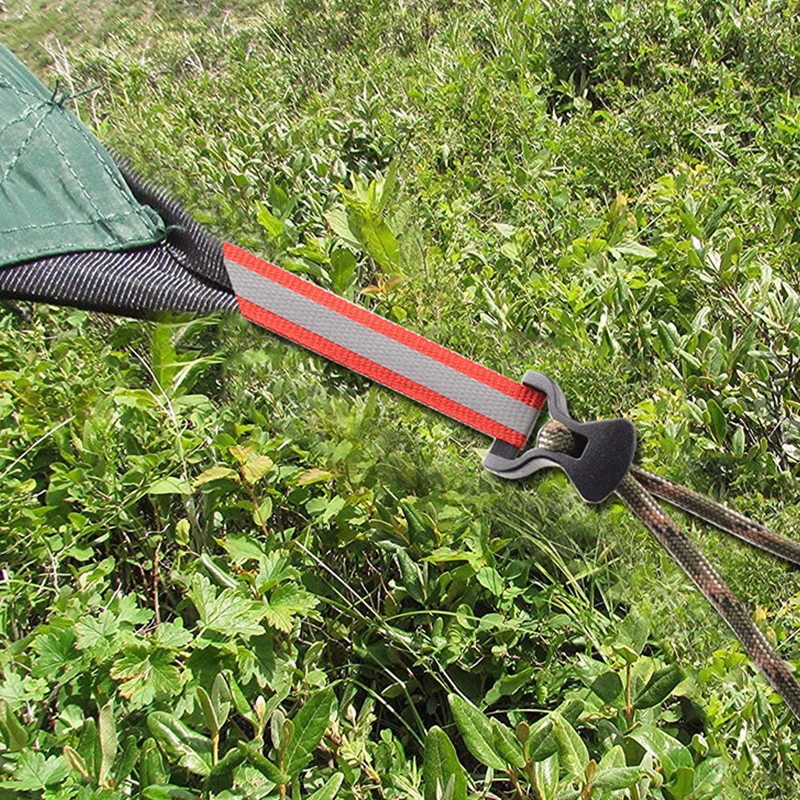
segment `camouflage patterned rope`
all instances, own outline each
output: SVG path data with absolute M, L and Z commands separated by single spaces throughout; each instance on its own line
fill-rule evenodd
M 737 537 L 792 563 L 800 565 L 800 543 L 778 535 L 761 525 L 711 499 L 634 465 L 631 469 L 631 475 L 649 492 L 665 500 L 671 504 Z
M 651 492 L 719 527 L 786 559 L 797 562 L 800 547 L 795 543 L 781 537 L 713 501 L 637 467 L 633 467 L 616 490 L 618 496 L 636 516 L 640 518 L 672 557 L 691 579 L 732 630 L 773 688 L 779 693 L 796 717 L 800 720 L 800 684 L 763 633 L 755 624 L 743 606 L 698 547 L 656 501 Z M 560 423 L 551 420 L 539 431 L 538 447 L 569 453 L 575 451 L 575 441 L 571 432 Z

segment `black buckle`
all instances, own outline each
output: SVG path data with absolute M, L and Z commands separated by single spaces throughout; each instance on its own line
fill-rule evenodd
M 546 467 L 559 467 L 566 473 L 582 498 L 589 503 L 601 503 L 617 488 L 632 464 L 636 446 L 635 426 L 628 420 L 620 418 L 581 423 L 576 421 L 570 416 L 565 395 L 557 383 L 542 373 L 528 371 L 522 380 L 523 384 L 546 395 L 550 416 L 567 427 L 582 445 L 580 452 L 575 456 L 536 447 L 520 454 L 514 445 L 495 439 L 483 462 L 484 466 L 494 474 L 509 479 L 524 478 Z

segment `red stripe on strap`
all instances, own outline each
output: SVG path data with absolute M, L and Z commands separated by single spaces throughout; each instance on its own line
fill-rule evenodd
M 523 447 L 527 441 L 525 436 L 421 385 L 385 367 L 335 344 L 324 338 L 278 316 L 243 298 L 237 297 L 242 315 L 248 319 L 283 337 L 411 398 L 492 437 L 509 443 L 519 448 Z
M 545 395 L 453 352 L 409 330 L 317 286 L 246 251 L 226 242 L 224 248 L 224 257 L 331 310 L 425 355 L 497 391 L 537 409 L 541 409 L 546 401 Z M 434 406 L 444 413 L 449 414 L 442 406 Z M 488 433 L 482 426 L 472 425 L 482 430 Z M 363 373 L 372 378 L 371 373 Z

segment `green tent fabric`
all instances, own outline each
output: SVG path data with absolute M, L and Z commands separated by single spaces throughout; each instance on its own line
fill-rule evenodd
M 221 243 L 161 191 L 141 181 L 122 165 L 118 164 L 86 127 L 65 108 L 65 100 L 49 90 L 0 44 L 0 299 L 29 300 L 141 317 L 157 315 L 165 311 L 234 311 L 237 306 L 223 260 Z
M 69 252 L 96 250 L 112 251 L 156 243 L 166 236 L 166 227 L 156 211 L 137 201 L 114 161 L 97 140 L 64 106 L 64 102 L 37 79 L 4 47 L 0 44 L 0 242 L 0 267 L 39 257 Z

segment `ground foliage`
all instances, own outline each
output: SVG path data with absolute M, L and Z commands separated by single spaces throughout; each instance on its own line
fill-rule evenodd
M 0 316 L 0 548 L 0 797 L 95 798 L 633 798 L 790 797 L 798 790 L 797 725 L 684 577 L 617 505 L 586 510 L 557 475 L 512 488 L 480 473 L 478 437 L 233 319 L 120 321 L 67 310 L 17 306 Z M 75 103 L 76 112 L 144 176 L 165 185 L 214 231 L 510 376 L 535 366 L 561 381 L 581 418 L 626 414 L 637 422 L 641 461 L 791 533 L 798 531 L 800 309 L 795 278 L 800 239 L 800 7 L 788 2 L 544 2 L 285 0 L 279 5 L 133 1 L 124 5 L 6 1 L 0 35 L 50 82 L 74 91 L 101 86 Z M 798 659 L 798 583 L 792 572 L 768 557 L 695 530 L 786 658 Z

